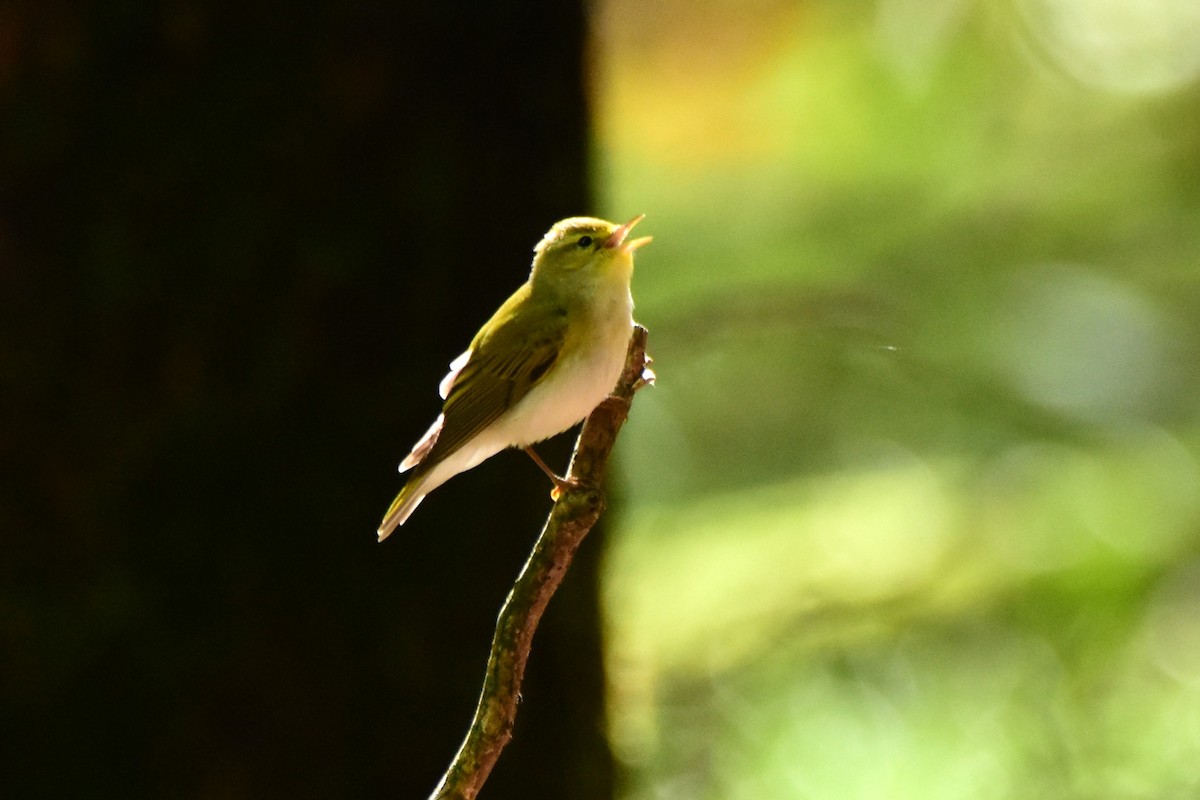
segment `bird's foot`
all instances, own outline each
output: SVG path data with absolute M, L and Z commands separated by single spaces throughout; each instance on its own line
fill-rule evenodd
M 549 478 L 553 484 L 551 499 L 556 502 L 566 491 L 579 489 L 583 484 L 578 481 L 559 476 L 547 466 L 531 447 L 525 446 L 524 450 Z
M 583 484 L 580 482 L 563 478 L 556 478 L 555 485 L 550 494 L 552 501 L 558 501 L 564 493 L 571 490 L 579 489 Z
M 647 386 L 651 386 L 655 384 L 656 378 L 655 372 L 651 368 L 653 361 L 652 357 L 646 353 L 642 372 L 638 379 L 633 386 L 634 392 Z

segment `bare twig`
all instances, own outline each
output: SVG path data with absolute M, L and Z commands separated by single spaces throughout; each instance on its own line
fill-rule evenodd
M 647 330 L 639 325 L 631 338 L 625 367 L 615 391 L 587 417 L 577 441 L 566 480 L 573 485 L 556 500 L 544 528 L 500 612 L 487 666 L 483 687 L 472 724 L 460 748 L 429 800 L 471 800 L 477 796 L 502 751 L 512 737 L 521 686 L 535 630 L 548 603 L 562 581 L 578 547 L 605 509 L 604 477 L 609 456 L 620 429 L 627 417 L 634 393 L 652 378 L 645 353 Z

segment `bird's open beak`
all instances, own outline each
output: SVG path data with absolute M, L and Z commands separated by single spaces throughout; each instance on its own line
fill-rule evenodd
M 618 248 L 625 253 L 630 253 L 640 247 L 652 241 L 652 237 L 648 236 L 630 240 L 626 239 L 634 226 L 644 218 L 646 214 L 640 214 L 616 229 L 604 243 L 604 248 Z

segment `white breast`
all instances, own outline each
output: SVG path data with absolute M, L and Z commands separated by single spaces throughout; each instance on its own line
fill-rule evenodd
M 561 358 L 546 378 L 494 425 L 496 433 L 508 438 L 507 445 L 525 446 L 546 439 L 567 429 L 584 419 L 614 388 L 624 364 L 628 343 L 633 330 L 632 300 L 627 290 L 602 307 L 600 315 L 591 323 L 596 335 L 572 353 Z

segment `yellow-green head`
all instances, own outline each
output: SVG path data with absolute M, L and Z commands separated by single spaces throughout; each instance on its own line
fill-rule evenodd
M 640 215 L 621 225 L 588 216 L 568 218 L 557 222 L 536 246 L 530 278 L 531 288 L 535 293 L 547 286 L 552 286 L 569 295 L 583 295 L 578 299 L 585 300 L 592 293 L 587 290 L 597 283 L 629 285 L 633 268 L 632 252 L 651 241 L 651 237 L 629 238 L 630 231 L 645 215 Z

